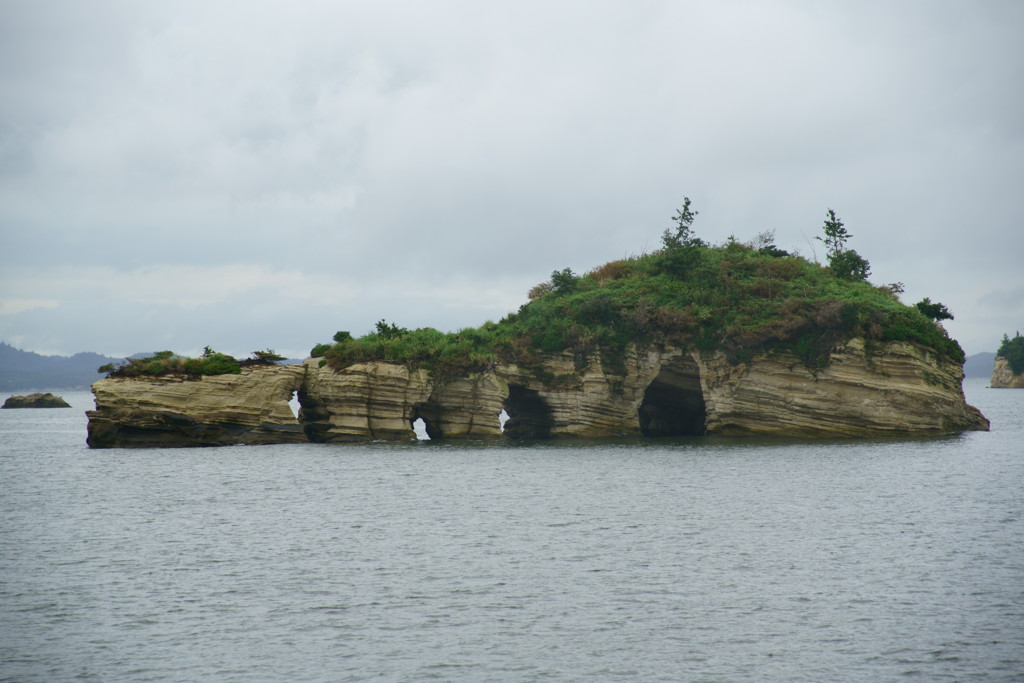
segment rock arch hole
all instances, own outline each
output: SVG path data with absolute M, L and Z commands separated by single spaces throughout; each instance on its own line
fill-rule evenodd
M 298 391 L 293 391 L 291 397 L 289 401 L 289 406 L 293 413 L 298 420 L 301 406 L 299 399 Z
M 410 421 L 410 426 L 414 432 L 417 440 L 428 440 L 444 438 L 444 435 L 440 433 L 437 427 L 441 422 L 440 417 L 436 410 L 432 410 L 430 405 L 426 404 L 418 404 L 414 409 Z
M 432 438 L 429 434 L 426 421 L 421 417 L 416 417 L 412 422 L 412 427 L 415 433 L 417 440 L 429 440 Z
M 532 390 L 519 385 L 509 384 L 509 395 L 505 402 L 505 408 L 508 418 L 503 425 L 503 434 L 510 439 L 545 439 L 552 438 L 553 418 L 550 409 L 536 390 Z
M 706 408 L 701 387 L 699 368 L 691 358 L 684 357 L 674 359 L 663 366 L 658 375 L 647 388 L 639 412 L 639 421 L 642 434 L 646 436 L 667 436 L 704 435 L 706 428 Z

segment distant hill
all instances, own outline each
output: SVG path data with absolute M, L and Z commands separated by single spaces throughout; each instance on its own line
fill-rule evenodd
M 990 378 L 992 374 L 994 366 L 995 352 L 983 352 L 966 357 L 964 368 L 965 377 L 970 378 Z
M 31 352 L 23 351 L 0 341 L 0 392 L 7 392 L 32 389 L 86 389 L 94 382 L 103 377 L 96 369 L 102 365 L 123 360 L 89 352 L 78 353 L 70 357 L 60 356 L 47 356 Z

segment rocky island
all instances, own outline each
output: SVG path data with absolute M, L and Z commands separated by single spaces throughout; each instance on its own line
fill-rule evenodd
M 382 320 L 371 333 L 357 338 L 342 330 L 330 344 L 317 344 L 303 365 L 277 366 L 264 355 L 243 363 L 208 349 L 202 359 L 181 359 L 168 352 L 113 368 L 93 386 L 97 408 L 89 413 L 88 444 L 93 447 L 195 446 L 300 442 L 330 443 L 415 439 L 413 423 L 421 418 L 431 439 L 531 439 L 588 437 L 705 435 L 811 437 L 853 437 L 938 434 L 988 429 L 988 420 L 966 402 L 962 390 L 964 353 L 939 324 L 950 312 L 927 299 L 911 307 L 899 301 L 902 285 L 875 286 L 867 282 L 869 263 L 845 245 L 849 235 L 831 210 L 825 224 L 828 267 L 779 250 L 768 232 L 745 244 L 734 239 L 713 247 L 694 237 L 688 199 L 656 252 L 604 264 L 581 276 L 565 268 L 530 291 L 528 303 L 498 322 L 447 334 L 430 328 L 408 330 Z M 288 405 L 295 394 L 301 407 L 296 417 Z
M 993 388 L 1024 388 L 1024 339 L 1018 331 L 1014 338 L 1004 335 L 1002 342 L 996 354 L 990 385 Z
M 19 396 L 12 396 L 5 400 L 2 408 L 6 409 L 17 408 L 68 408 L 72 407 L 62 398 L 50 393 L 32 393 L 34 394 Z

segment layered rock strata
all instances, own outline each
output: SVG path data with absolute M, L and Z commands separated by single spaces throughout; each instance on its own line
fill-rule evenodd
M 499 417 L 508 394 L 508 385 L 491 373 L 436 382 L 422 369 L 413 370 L 403 365 L 379 362 L 354 364 L 337 372 L 313 360 L 307 362 L 306 381 L 299 395 L 301 406 L 300 419 L 311 442 L 335 442 L 377 440 L 406 440 L 416 438 L 413 423 L 422 417 L 430 438 L 460 439 L 501 438 Z
M 1024 388 L 1024 373 L 1020 374 L 1014 374 L 1007 359 L 1002 356 L 996 356 L 992 376 L 990 382 L 991 388 Z
M 660 366 L 674 355 L 650 350 L 641 352 L 632 346 L 628 351 L 623 366 L 614 373 L 605 369 L 599 354 L 593 354 L 585 367 L 577 371 L 574 357 L 569 353 L 548 355 L 542 373 L 514 365 L 499 366 L 496 371 L 508 382 L 510 399 L 507 411 L 510 417 L 504 429 L 511 438 L 603 437 L 617 435 L 638 435 L 642 433 L 638 412 L 644 398 L 645 391 L 658 374 Z
M 306 368 L 306 380 L 299 394 L 301 408 L 300 417 L 309 440 L 316 442 L 329 442 L 412 439 L 416 437 L 412 427 L 414 406 L 425 401 L 430 392 L 427 373 L 421 370 L 410 370 L 407 366 L 384 363 L 363 363 L 354 365 L 339 372 L 309 363 Z
M 812 373 L 794 356 L 774 353 L 749 365 L 730 366 L 720 355 L 710 354 L 701 358 L 701 372 L 707 406 L 707 433 L 727 435 L 758 435 L 812 437 L 839 437 L 910 434 L 937 434 L 988 429 L 988 422 L 977 409 L 967 405 L 962 390 L 963 366 L 941 359 L 933 351 L 904 342 L 891 342 L 878 349 L 866 350 L 863 340 L 853 339 L 832 355 L 829 366 Z
M 513 395 L 522 387 L 535 392 L 537 411 L 547 409 L 548 435 L 586 437 L 619 434 L 672 435 L 755 435 L 789 437 L 841 437 L 947 433 L 988 429 L 988 422 L 978 410 L 966 404 L 962 391 L 962 366 L 942 359 L 929 350 L 902 342 L 891 342 L 880 348 L 866 349 L 863 341 L 855 338 L 834 353 L 828 366 L 815 372 L 807 369 L 795 355 L 777 352 L 755 357 L 751 363 L 732 365 L 722 353 L 685 352 L 675 348 L 628 353 L 624 374 L 606 374 L 598 362 L 573 376 L 570 357 L 553 357 L 547 366 L 567 379 L 561 383 L 534 381 L 518 368 L 500 367 L 498 373 L 507 375 Z M 542 430 L 534 430 L 533 436 L 544 435 Z M 518 416 L 510 409 L 513 421 Z
M 177 376 L 149 378 L 116 378 L 97 381 L 92 387 L 97 409 L 86 412 L 89 418 L 87 443 L 93 448 L 124 447 L 206 446 L 303 442 L 308 440 L 288 403 L 304 382 L 305 372 L 304 366 L 250 366 L 237 375 L 204 376 L 193 380 Z
M 432 439 L 494 439 L 503 437 L 499 416 L 504 409 L 509 396 L 509 387 L 506 381 L 492 373 L 488 372 L 434 383 L 429 397 L 426 402 L 416 407 L 416 417 L 424 420 L 428 436 Z
M 386 362 L 359 363 L 336 372 L 314 359 L 301 366 L 265 368 L 191 381 L 176 379 L 107 379 L 93 384 L 98 409 L 89 413 L 90 446 L 205 445 L 298 441 L 331 442 L 414 439 L 413 421 L 423 418 L 430 438 L 457 439 L 599 437 L 618 435 L 754 435 L 792 437 L 848 437 L 931 434 L 988 429 L 988 421 L 964 400 L 962 366 L 914 344 L 895 342 L 869 347 L 855 338 L 833 353 L 827 367 L 812 372 L 791 354 L 778 352 L 757 356 L 749 363 L 733 365 L 721 352 L 698 352 L 669 347 L 630 348 L 613 368 L 605 366 L 597 352 L 580 369 L 571 354 L 551 354 L 540 367 L 501 365 L 486 373 L 441 381 L 423 370 Z M 302 406 L 297 421 L 288 409 L 287 400 L 296 389 Z M 504 408 L 509 417 L 502 431 L 498 416 Z

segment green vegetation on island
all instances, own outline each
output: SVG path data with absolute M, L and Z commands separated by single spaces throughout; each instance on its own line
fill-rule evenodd
M 498 322 L 448 333 L 429 328 L 409 330 L 381 319 L 372 333 L 356 338 L 346 331 L 336 333 L 332 344 L 317 344 L 310 353 L 337 370 L 358 362 L 380 360 L 422 367 L 444 377 L 483 371 L 500 363 L 514 363 L 540 371 L 544 354 L 571 351 L 580 370 L 599 352 L 606 371 L 623 371 L 628 345 L 673 345 L 689 349 L 722 351 L 734 363 L 748 362 L 757 354 L 780 350 L 793 351 L 809 369 L 827 366 L 831 352 L 851 337 L 863 337 L 869 349 L 881 342 L 903 341 L 926 346 L 958 363 L 965 361 L 960 345 L 937 323 L 953 316 L 944 305 L 926 299 L 911 307 L 900 302 L 901 282 L 876 287 L 867 281 L 870 263 L 846 245 L 851 236 L 835 213 L 829 209 L 820 239 L 827 247 L 827 267 L 781 249 L 774 244 L 774 231 L 763 232 L 747 243 L 730 236 L 723 244 L 711 245 L 696 237 L 692 226 L 697 214 L 687 197 L 662 237 L 662 247 L 651 253 L 609 262 L 579 276 L 569 268 L 553 271 L 551 279 L 531 289 L 527 303 Z
M 129 358 L 119 363 L 111 363 L 101 366 L 97 372 L 106 373 L 108 378 L 117 377 L 150 377 L 174 374 L 191 376 L 239 374 L 243 366 L 256 365 L 271 365 L 286 359 L 271 350 L 253 352 L 251 358 L 240 361 L 229 355 L 214 351 L 207 345 L 201 357 L 193 358 L 180 356 L 169 350 L 157 352 L 150 356 L 142 358 Z
M 999 348 L 996 353 L 997 357 L 1004 357 L 1007 361 L 1014 375 L 1018 375 L 1024 373 L 1024 338 L 1018 330 L 1012 339 L 1006 334 L 1004 334 Z
M 5 400 L 3 404 L 0 408 L 5 409 L 28 408 L 70 408 L 71 406 L 63 398 L 48 392 L 44 393 L 38 392 L 29 395 L 15 396 L 11 396 Z

